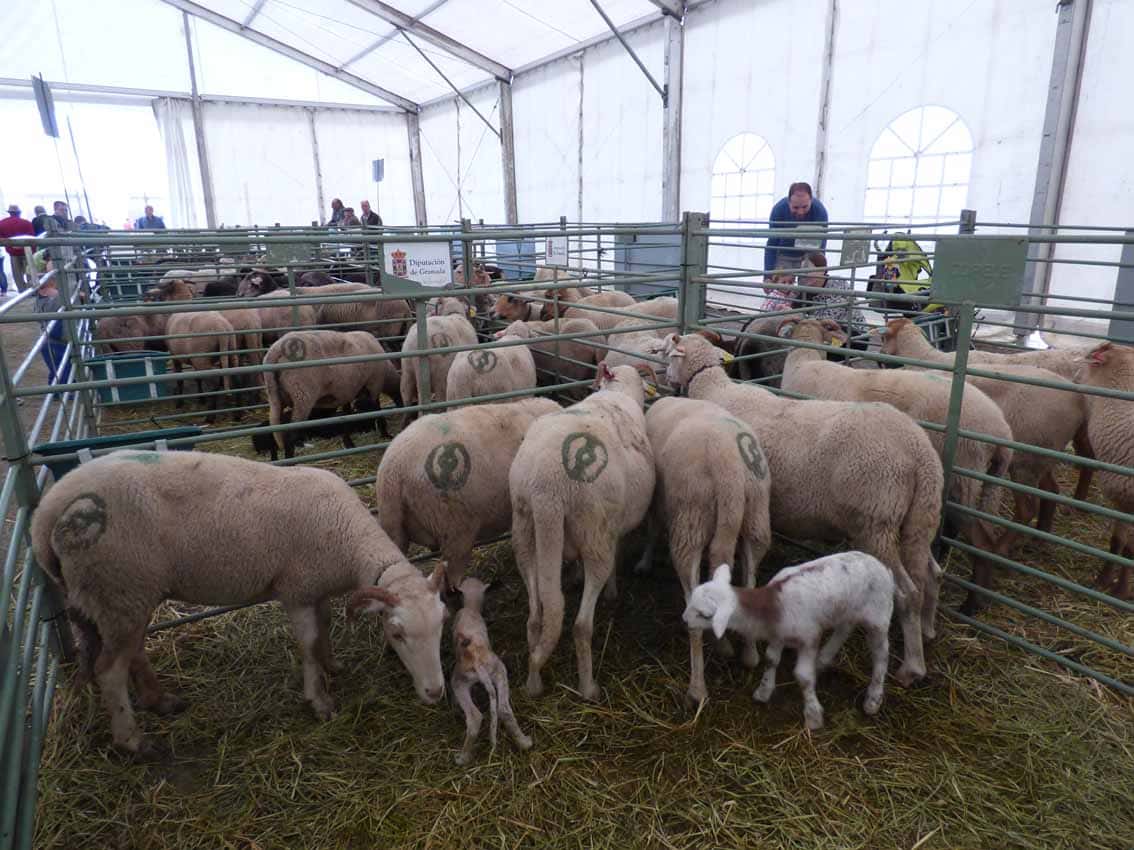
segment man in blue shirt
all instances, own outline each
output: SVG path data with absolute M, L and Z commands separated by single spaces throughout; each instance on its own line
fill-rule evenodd
M 828 221 L 828 213 L 822 203 L 813 196 L 811 186 L 803 181 L 791 184 L 787 197 L 783 198 L 773 207 L 770 218 L 770 228 L 787 228 L 802 227 L 810 229 L 823 228 Z M 825 250 L 826 240 L 816 238 L 774 237 L 768 239 L 764 251 L 764 267 L 766 273 L 774 269 L 799 267 L 805 254 L 811 250 Z
M 162 217 L 154 216 L 154 208 L 147 205 L 144 210 L 145 216 L 138 218 L 135 222 L 135 229 L 142 230 L 148 230 L 165 229 L 165 225 Z

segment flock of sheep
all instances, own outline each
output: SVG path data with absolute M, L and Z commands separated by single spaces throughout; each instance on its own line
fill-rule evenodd
M 160 685 L 144 653 L 145 629 L 156 606 L 166 598 L 207 605 L 279 600 L 302 648 L 304 696 L 321 719 L 334 713 L 324 679 L 336 669 L 328 634 L 332 597 L 350 592 L 347 613 L 378 615 L 422 702 L 435 703 L 446 693 L 440 653 L 447 590 L 462 590 L 465 604 L 455 621 L 452 690 L 466 716 L 467 738 L 458 760 L 468 761 L 482 721 L 469 689 L 478 681 L 489 691 L 493 744 L 498 714 L 520 748 L 531 746 L 511 711 L 506 672 L 492 651 L 480 609 L 484 586 L 465 575 L 475 544 L 508 531 L 528 596 L 528 694 L 543 692 L 542 671 L 559 641 L 564 620 L 563 564 L 578 562 L 584 583 L 573 632 L 581 697 L 599 698 L 590 648 L 597 597 L 617 594 L 615 563 L 620 541 L 645 523 L 649 544 L 638 568 L 649 569 L 655 540 L 664 539 L 685 594 L 690 644 L 689 699 L 704 700 L 703 631 L 711 631 L 722 653 L 734 652 L 725 632 L 737 632 L 745 664 L 758 664 L 757 642 L 766 642 L 767 667 L 754 699 L 770 699 L 782 648 L 793 648 L 808 728 L 824 722 L 814 683 L 856 625 L 865 630 L 874 665 L 863 709 L 873 715 L 881 706 L 892 609 L 902 629 L 903 659 L 893 678 L 904 687 L 927 674 L 923 641 L 934 637 L 941 571 L 931 549 L 943 511 L 942 432 L 923 429 L 916 420 L 945 423 L 952 385 L 947 374 L 913 369 L 859 370 L 828 361 L 822 348 L 793 347 L 783 364 L 782 389 L 815 398 L 806 402 L 733 380 L 719 334 L 677 335 L 643 321 L 674 322 L 677 301 L 571 288 L 558 293 L 564 312 L 547 315 L 548 304 L 513 294 L 433 299 L 428 322 L 430 387 L 438 399 L 450 401 L 532 389 L 550 374 L 573 383 L 593 379 L 593 391 L 565 407 L 545 397 L 475 404 L 407 421 L 380 458 L 375 485 L 377 523 L 349 485 L 327 470 L 270 465 L 212 454 L 119 451 L 85 464 L 56 483 L 34 514 L 32 532 L 36 560 L 62 588 L 79 650 L 79 677 L 97 679 L 116 745 L 135 754 L 148 751 L 126 692 L 131 677 L 141 706 L 164 714 L 184 704 Z M 301 324 L 372 330 L 292 329 L 294 306 L 276 306 L 271 288 L 257 296 L 274 302 L 265 308 L 150 315 L 140 336 L 167 336 L 187 316 L 215 335 L 187 338 L 207 368 L 233 351 L 269 345 L 264 364 L 359 356 L 359 362 L 268 371 L 262 375 L 273 425 L 304 422 L 318 409 L 338 409 L 390 395 L 400 405 L 418 404 L 416 336 L 405 301 L 350 301 L 360 284 L 329 283 L 317 292 L 342 292 L 342 301 L 301 307 Z M 959 439 L 955 463 L 979 475 L 953 475 L 945 517 L 973 546 L 1002 555 L 1019 541 L 973 513 L 997 510 L 1003 490 L 988 478 L 1001 476 L 1057 493 L 1054 459 L 1004 446 L 1009 439 L 1060 452 L 1072 441 L 1079 453 L 1112 464 L 1133 465 L 1134 449 L 1123 400 L 974 377 L 965 391 L 960 428 L 995 440 Z M 1134 349 L 1106 343 L 1087 349 L 996 355 L 973 352 L 969 360 L 1026 379 L 1068 380 L 1124 391 L 1134 390 Z M 849 551 L 781 571 L 761 588 L 755 578 L 773 534 L 848 544 Z M 948 364 L 909 320 L 894 319 L 883 330 L 883 351 Z M 805 343 L 839 345 L 846 333 L 832 322 L 792 318 L 779 323 L 778 334 Z M 1134 488 L 1127 477 L 1100 468 L 1096 476 L 1104 494 L 1122 511 L 1134 511 Z M 509 324 L 495 335 L 504 347 L 477 347 L 476 304 Z M 439 548 L 442 563 L 426 578 L 405 559 L 410 544 Z M 154 290 L 157 300 L 180 300 L 199 294 L 185 277 L 172 277 Z M 1105 568 L 1098 582 L 1119 596 L 1129 594 L 1127 571 Z M 1111 551 L 1134 557 L 1130 526 L 1115 521 Z M 1015 493 L 1016 520 L 1027 525 L 1037 514 L 1038 499 Z M 374 335 L 403 337 L 401 374 Z M 190 534 L 180 520 L 189 505 L 209 536 Z M 129 339 L 132 330 L 103 320 L 101 339 Z M 271 276 L 253 272 L 237 288 L 264 290 Z M 975 558 L 976 583 L 990 585 L 991 563 Z M 294 430 L 274 432 L 288 457 L 294 452 Z M 1055 504 L 1044 500 L 1038 527 L 1050 529 Z M 659 384 L 684 393 L 645 404 Z M 537 342 L 557 328 L 577 339 Z M 1085 495 L 1091 473 L 1084 468 L 1076 495 Z M 229 314 L 248 313 L 238 329 Z M 702 584 L 704 562 L 714 573 Z

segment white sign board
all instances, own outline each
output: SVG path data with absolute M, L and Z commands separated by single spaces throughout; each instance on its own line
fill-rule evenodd
M 568 262 L 568 239 L 565 235 L 561 237 L 549 237 L 546 239 L 545 254 L 545 265 L 550 266 L 555 266 L 566 267 Z
M 426 287 L 442 288 L 452 282 L 452 268 L 450 256 L 450 246 L 448 242 L 426 242 L 424 243 L 386 243 L 385 248 L 384 269 L 389 274 L 417 282 Z
M 871 230 L 852 230 L 847 231 L 843 238 L 840 255 L 839 265 L 845 265 L 866 264 L 869 259 Z

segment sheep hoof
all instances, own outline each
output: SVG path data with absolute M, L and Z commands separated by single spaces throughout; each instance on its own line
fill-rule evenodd
M 322 721 L 331 721 L 336 715 L 334 709 L 333 701 L 329 698 L 318 698 L 309 701 L 317 718 Z
M 533 745 L 533 741 L 530 736 L 521 734 L 515 737 L 515 745 L 521 750 L 526 751 L 531 749 Z
M 752 697 L 755 702 L 766 704 L 770 699 L 774 690 L 774 683 L 768 686 L 762 685 L 754 691 Z
M 460 766 L 465 766 L 471 762 L 473 754 L 470 752 L 463 751 L 456 754 L 454 758 L 456 764 Z
M 895 681 L 903 688 L 909 687 L 916 681 L 924 677 L 926 672 L 916 670 L 904 665 L 895 672 L 894 677 Z
M 880 709 L 883 699 L 883 693 L 873 694 L 868 692 L 864 701 L 863 709 L 865 714 L 871 716 L 876 715 Z
M 538 673 L 530 673 L 526 685 L 526 691 L 529 697 L 534 698 L 542 697 L 544 689 L 541 677 Z
M 166 716 L 183 712 L 188 708 L 188 702 L 184 699 L 172 693 L 164 693 L 159 699 L 150 709 L 154 714 L 161 716 Z
M 822 728 L 824 724 L 823 714 L 821 710 L 814 712 L 805 711 L 805 726 L 810 731 L 816 731 Z
M 600 686 L 593 682 L 586 686 L 580 686 L 580 692 L 584 700 L 591 702 L 596 702 L 600 701 L 602 692 Z
M 115 744 L 116 748 L 132 760 L 139 763 L 152 763 L 160 760 L 162 756 L 162 752 L 155 744 L 144 738 L 139 738 L 136 744 L 132 746 L 129 744 Z
M 707 693 L 703 690 L 698 690 L 690 688 L 685 695 L 685 702 L 688 709 L 695 710 L 703 703 L 707 700 Z

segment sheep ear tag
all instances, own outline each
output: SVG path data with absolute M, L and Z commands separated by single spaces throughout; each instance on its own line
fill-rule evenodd
M 830 345 L 834 347 L 842 347 L 843 343 L 842 339 L 836 336 L 832 336 L 829 342 Z
M 722 357 L 722 362 L 726 365 L 734 361 L 734 355 L 725 352 Z
M 475 318 L 476 314 L 476 312 L 475 308 L 471 307 L 468 310 L 468 317 L 471 318 Z
M 650 398 L 656 397 L 657 391 L 653 384 L 644 381 L 645 395 Z

